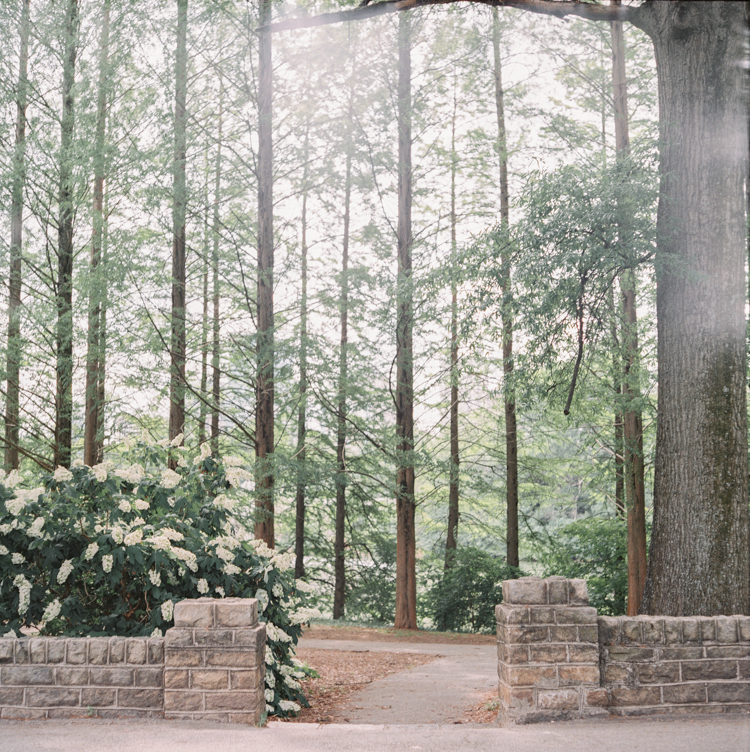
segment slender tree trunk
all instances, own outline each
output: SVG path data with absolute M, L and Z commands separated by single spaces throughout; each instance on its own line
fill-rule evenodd
M 207 398 L 209 343 L 209 272 L 210 268 L 209 251 L 210 247 L 209 228 L 208 186 L 206 184 L 204 218 L 203 267 L 202 295 L 201 342 L 201 371 L 199 391 L 200 397 L 198 428 L 198 444 L 202 445 L 206 440 L 206 423 L 208 412 Z
M 305 572 L 304 561 L 306 494 L 306 417 L 307 395 L 307 326 L 308 310 L 307 305 L 308 261 L 307 227 L 308 175 L 309 127 L 305 135 L 303 189 L 301 223 L 301 283 L 300 328 L 300 367 L 296 462 L 297 475 L 295 505 L 296 516 L 295 521 L 295 578 L 302 578 Z
M 185 378 L 186 356 L 185 306 L 186 292 L 186 216 L 187 194 L 186 176 L 187 76 L 187 46 L 188 0 L 177 0 L 178 10 L 175 67 L 175 101 L 173 179 L 173 229 L 171 329 L 170 408 L 169 435 L 171 441 L 184 432 L 185 414 Z
M 639 352 L 637 322 L 635 273 L 632 268 L 625 270 L 620 279 L 623 304 L 623 329 L 625 352 L 625 365 L 622 382 L 622 391 L 624 402 L 623 425 L 623 436 L 628 534 L 628 588 L 627 611 L 629 615 L 636 615 L 639 609 L 646 573 L 645 481 L 644 476 L 642 417 L 638 402 L 640 391 L 638 370 Z M 616 148 L 618 159 L 622 159 L 629 151 L 627 96 L 623 26 L 622 21 L 611 22 L 614 105 Z M 628 243 L 628 232 L 626 224 L 620 228 L 624 243 Z
M 211 449 L 214 454 L 219 454 L 219 417 L 221 390 L 220 379 L 221 373 L 220 360 L 221 356 L 220 341 L 220 295 L 219 256 L 221 223 L 220 204 L 222 171 L 223 111 L 224 88 L 222 76 L 220 74 L 219 103 L 219 112 L 216 137 L 217 145 L 215 172 L 213 212 L 213 240 L 211 265 L 212 277 L 212 300 L 213 304 L 212 327 L 212 351 L 211 356 L 212 376 L 211 423 Z
M 458 421 L 459 413 L 458 380 L 458 338 L 457 275 L 458 271 L 456 258 L 457 244 L 456 189 L 456 177 L 458 158 L 455 146 L 457 112 L 456 79 L 454 73 L 454 97 L 451 130 L 451 213 L 450 217 L 451 235 L 451 358 L 450 379 L 451 386 L 450 409 L 450 460 L 448 526 L 447 532 L 444 571 L 448 570 L 454 561 L 457 545 L 457 529 L 460 516 L 459 509 L 459 473 L 460 467 Z
M 5 421 L 5 451 L 4 464 L 6 473 L 19 468 L 19 451 L 20 362 L 22 347 L 20 324 L 20 313 L 22 285 L 23 192 L 25 181 L 25 146 L 30 18 L 30 0 L 23 0 L 19 30 L 20 46 L 19 73 L 16 94 L 16 126 L 11 205 L 11 229 L 8 318 L 8 338 L 6 364 L 7 382 Z
M 346 431 L 348 375 L 348 296 L 349 288 L 348 271 L 350 215 L 352 172 L 352 142 L 354 118 L 354 90 L 350 88 L 346 143 L 345 189 L 344 206 L 344 226 L 342 246 L 342 262 L 340 298 L 340 339 L 337 420 L 337 461 L 336 484 L 336 523 L 334 553 L 335 557 L 335 580 L 333 614 L 334 620 L 344 616 L 346 592 L 345 539 L 347 470 L 346 465 Z
M 259 32 L 259 72 L 258 89 L 259 111 L 258 192 L 258 251 L 257 342 L 256 431 L 256 510 L 255 537 L 264 540 L 269 547 L 274 547 L 274 475 L 273 462 L 274 440 L 274 339 L 273 272 L 274 255 L 273 238 L 272 114 L 272 57 L 271 34 L 267 29 Z M 259 25 L 264 26 L 271 21 L 272 0 L 260 0 Z
M 615 475 L 615 513 L 617 518 L 622 519 L 626 518 L 624 458 L 623 431 L 623 418 L 620 408 L 620 404 L 622 392 L 622 363 L 620 355 L 620 339 L 618 330 L 621 319 L 619 306 L 615 303 L 615 283 L 614 280 L 609 290 L 609 307 L 611 314 L 610 330 L 612 342 L 612 358 L 613 380 L 612 388 L 616 406 L 614 417 L 614 455 Z
M 99 403 L 99 374 L 101 358 L 101 335 L 102 289 L 106 282 L 101 270 L 102 241 L 104 220 L 103 209 L 105 174 L 105 144 L 107 113 L 107 95 L 110 82 L 108 59 L 110 24 L 110 0 L 105 0 L 102 9 L 96 130 L 94 160 L 93 219 L 90 265 L 91 279 L 89 302 L 86 373 L 86 403 L 84 443 L 84 464 L 92 466 L 103 460 L 103 436 L 99 434 L 100 414 L 104 406 Z
M 660 198 L 657 219 L 658 241 L 657 294 L 659 406 L 655 467 L 653 528 L 647 575 L 640 612 L 650 614 L 681 615 L 750 614 L 750 557 L 748 507 L 745 323 L 745 220 L 743 184 L 747 170 L 747 84 L 743 2 L 684 2 L 680 3 L 647 3 L 638 10 L 637 22 L 654 41 L 659 87 L 661 162 Z
M 75 120 L 74 115 L 74 87 L 78 29 L 78 0 L 69 0 L 66 13 L 63 70 L 60 167 L 58 239 L 58 274 L 56 296 L 57 319 L 56 336 L 57 355 L 56 360 L 56 408 L 54 464 L 69 467 L 71 459 L 72 421 L 73 324 L 72 305 L 73 279 L 73 235 L 74 205 L 73 142 Z
M 509 233 L 509 194 L 507 166 L 508 162 L 500 49 L 500 28 L 497 8 L 493 8 L 493 47 L 500 169 L 501 227 L 503 231 L 501 255 L 503 304 L 502 309 L 503 343 L 504 398 L 506 437 L 506 483 L 507 505 L 507 563 L 512 566 L 519 567 L 518 492 L 518 455 L 516 409 L 514 392 L 510 383 L 513 369 L 513 329 L 511 271 L 511 251 L 508 245 Z
M 398 132 L 399 136 L 398 191 L 398 231 L 397 317 L 396 330 L 397 349 L 396 360 L 396 404 L 398 445 L 397 492 L 397 554 L 395 627 L 401 629 L 416 629 L 416 603 L 415 476 L 413 455 L 414 441 L 413 408 L 413 303 L 411 206 L 412 202 L 411 123 L 411 14 L 404 12 L 399 15 L 398 36 Z

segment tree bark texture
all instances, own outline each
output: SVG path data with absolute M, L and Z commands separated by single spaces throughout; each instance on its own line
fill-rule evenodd
M 186 348 L 185 313 L 186 287 L 186 222 L 187 200 L 186 169 L 187 119 L 187 42 L 188 0 L 178 0 L 177 37 L 175 63 L 175 99 L 173 177 L 173 240 L 172 263 L 172 297 L 170 351 L 171 364 L 170 371 L 170 406 L 169 437 L 172 441 L 179 435 L 184 433 L 185 413 L 185 382 Z
M 107 94 L 110 83 L 109 66 L 110 0 L 105 0 L 102 9 L 102 21 L 100 41 L 99 71 L 94 161 L 93 212 L 93 225 L 90 262 L 90 273 L 91 277 L 89 299 L 86 372 L 86 392 L 84 436 L 84 463 L 90 467 L 103 461 L 103 437 L 98 429 L 103 422 L 99 417 L 104 405 L 99 403 L 99 385 L 101 373 L 101 326 L 103 287 L 106 283 L 101 266 L 104 222 L 103 210 L 105 175 L 105 144 L 107 113 Z
M 257 368 L 256 391 L 256 510 L 255 537 L 263 540 L 269 547 L 274 548 L 274 475 L 273 462 L 274 440 L 274 333 L 273 278 L 274 253 L 273 236 L 272 113 L 272 52 L 270 31 L 259 31 L 258 98 L 259 120 L 258 183 L 258 266 L 257 289 Z M 272 7 L 271 0 L 260 0 L 259 24 L 263 26 L 271 21 Z
M 503 352 L 505 429 L 506 437 L 506 502 L 507 518 L 506 551 L 507 563 L 512 566 L 519 567 L 518 488 L 518 454 L 516 409 L 514 393 L 510 382 L 513 369 L 513 332 L 511 270 L 511 250 L 508 245 L 509 231 L 509 201 L 507 139 L 504 112 L 504 103 L 500 49 L 500 28 L 497 8 L 493 8 L 493 52 L 497 121 L 498 125 L 498 148 L 500 163 L 500 223 L 503 230 L 501 256 Z
M 397 492 L 397 554 L 395 627 L 399 629 L 416 629 L 416 606 L 415 475 L 413 458 L 414 436 L 413 411 L 413 366 L 412 237 L 411 218 L 412 196 L 411 135 L 411 20 L 409 12 L 399 15 L 398 36 L 398 217 L 397 239 L 398 250 L 396 345 L 396 387 L 397 449 L 398 465 L 396 478 Z
M 457 242 L 456 189 L 456 177 L 458 158 L 455 146 L 457 112 L 456 79 L 454 74 L 453 88 L 454 92 L 453 111 L 451 125 L 451 208 L 450 219 L 451 241 L 451 319 L 450 380 L 450 454 L 448 518 L 444 566 L 444 571 L 448 571 L 454 561 L 457 545 L 457 529 L 460 516 L 459 505 L 459 481 L 460 463 L 459 446 L 458 345 L 457 266 L 456 260 Z
M 58 273 L 56 295 L 57 321 L 56 330 L 56 406 L 54 464 L 69 467 L 71 460 L 72 427 L 73 337 L 73 316 L 72 309 L 73 275 L 74 180 L 73 165 L 73 140 L 75 123 L 74 108 L 74 89 L 78 36 L 78 0 L 69 0 L 67 5 L 64 38 L 62 104 L 61 128 L 58 238 Z
M 19 71 L 16 93 L 16 119 L 15 148 L 13 158 L 13 174 L 11 190 L 11 235 L 10 252 L 7 350 L 6 359 L 6 375 L 5 444 L 4 465 L 6 473 L 19 467 L 19 443 L 20 365 L 22 346 L 20 323 L 20 312 L 22 288 L 23 198 L 25 179 L 26 120 L 30 21 L 30 0 L 23 0 L 19 30 L 20 44 Z
M 347 416 L 348 360 L 349 268 L 349 239 L 352 169 L 352 134 L 354 123 L 353 99 L 354 93 L 352 88 L 349 101 L 346 143 L 345 185 L 344 208 L 344 221 L 342 245 L 342 262 L 340 292 L 340 334 L 339 371 L 337 395 L 337 425 L 336 516 L 334 549 L 335 563 L 335 579 L 333 613 L 333 618 L 338 619 L 344 616 L 346 594 L 345 537 L 347 472 L 346 463 Z
M 745 334 L 745 218 L 743 184 L 747 168 L 747 98 L 744 39 L 744 10 L 742 2 L 648 3 L 640 9 L 639 23 L 654 41 L 659 87 L 661 159 L 658 227 L 657 294 L 659 406 L 655 463 L 654 518 L 648 570 L 641 613 L 676 615 L 750 614 L 750 554 L 748 542 L 748 499 Z

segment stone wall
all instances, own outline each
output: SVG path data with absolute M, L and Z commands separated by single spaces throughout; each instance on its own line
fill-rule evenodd
M 595 609 L 589 606 L 585 581 L 553 577 L 545 579 L 525 578 L 503 582 L 503 603 L 496 608 L 497 624 L 500 719 L 507 724 L 582 717 L 599 714 L 640 715 L 671 713 L 718 713 L 750 711 L 750 616 L 686 617 L 598 617 Z
M 177 603 L 174 610 L 175 626 L 162 638 L 0 638 L 0 719 L 35 719 L 69 717 L 163 717 L 258 723 L 265 706 L 263 693 L 265 625 L 257 621 L 257 600 L 233 598 L 222 600 L 202 598 Z

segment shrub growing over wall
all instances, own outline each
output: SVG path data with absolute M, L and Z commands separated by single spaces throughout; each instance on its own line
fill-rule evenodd
M 200 597 L 257 597 L 260 618 L 267 623 L 266 676 L 267 712 L 282 715 L 293 713 L 305 702 L 298 679 L 304 675 L 293 656 L 301 630 L 300 624 L 315 614 L 305 605 L 305 583 L 295 582 L 290 570 L 294 563 L 294 554 L 273 552 L 247 532 L 251 521 L 241 484 L 251 478 L 238 459 L 212 457 L 206 443 L 194 459 L 183 447 L 165 444 L 153 446 L 141 442 L 132 450 L 129 464 L 119 467 L 108 461 L 94 467 L 60 468 L 41 477 L 41 486 L 22 490 L 19 474 L 11 473 L 0 486 L 0 634 L 20 631 L 21 627 L 36 627 L 46 635 L 159 635 L 172 625 L 173 604 L 182 599 Z M 177 463 L 176 471 L 168 468 L 170 458 Z

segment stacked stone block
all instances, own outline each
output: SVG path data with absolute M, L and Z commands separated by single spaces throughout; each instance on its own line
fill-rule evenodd
M 588 605 L 586 581 L 552 577 L 545 579 L 528 577 L 503 582 L 503 604 L 496 606 L 498 646 L 500 720 L 507 724 L 535 722 L 606 714 L 607 692 L 600 687 L 597 611 Z
M 750 616 L 682 617 L 640 617 L 599 617 L 599 631 L 603 679 L 609 694 L 610 713 L 621 715 L 742 712 L 750 711 Z
M 100 718 L 161 716 L 163 709 L 163 680 L 164 638 L 129 638 L 113 637 L 109 638 L 0 638 L 0 719 L 32 719 L 91 716 Z
M 236 598 L 221 599 L 200 598 L 175 604 L 174 614 L 175 626 L 166 634 L 164 681 L 164 710 L 166 718 L 183 718 L 195 720 L 211 720 L 257 724 L 265 710 L 264 683 L 265 625 L 257 621 L 257 600 Z

